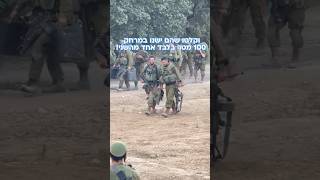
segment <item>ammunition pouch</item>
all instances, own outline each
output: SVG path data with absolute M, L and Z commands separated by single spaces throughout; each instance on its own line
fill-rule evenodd
M 163 80 L 166 85 L 171 85 L 176 83 L 176 76 L 172 74 L 173 75 L 168 75 L 163 77 Z

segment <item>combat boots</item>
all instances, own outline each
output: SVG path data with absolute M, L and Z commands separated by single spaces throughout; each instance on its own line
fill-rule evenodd
M 144 113 L 147 115 L 151 115 L 152 113 L 152 107 L 148 107 L 148 110 Z
M 166 108 L 165 112 L 162 113 L 162 116 L 166 118 L 168 117 L 170 110 L 170 108 Z

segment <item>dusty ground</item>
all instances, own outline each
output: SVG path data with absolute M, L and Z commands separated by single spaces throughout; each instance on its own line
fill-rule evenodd
M 102 84 L 104 73 L 93 64 L 90 73 L 90 78 L 92 81 L 92 90 L 54 94 L 44 94 L 33 97 L 29 97 L 18 91 L 14 90 L 15 85 L 26 80 L 29 63 L 26 59 L 16 59 L 1 57 L 0 74 L 0 145 L 0 179 L 5 180 L 25 179 L 40 180 L 46 179 L 51 180 L 59 180 L 64 179 L 69 180 L 90 179 L 95 180 L 99 179 L 104 180 L 107 174 L 106 144 L 107 140 L 105 97 L 106 93 Z M 66 79 L 66 85 L 70 86 L 77 81 L 77 70 L 73 64 L 64 64 L 63 67 L 65 71 Z M 49 82 L 47 70 L 43 72 L 42 82 L 45 84 Z
M 123 92 L 111 91 L 110 95 L 111 101 L 110 117 L 111 135 L 110 137 L 111 141 L 120 139 L 128 144 L 128 162 L 134 166 L 142 179 L 150 180 L 175 179 L 191 180 L 196 179 L 210 179 L 209 172 L 209 145 L 210 129 L 209 125 L 210 121 L 210 104 L 209 100 L 210 90 L 208 78 L 204 83 L 191 83 L 186 79 L 187 84 L 180 89 L 184 93 L 183 108 L 179 114 L 164 118 L 160 115 L 164 104 L 163 100 L 158 107 L 158 114 L 149 117 L 144 114 L 146 107 L 145 92 L 141 88 L 137 91 L 121 91 Z M 111 85 L 116 86 L 116 81 Z
M 245 71 L 244 75 L 233 81 L 223 83 L 222 86 L 226 94 L 232 97 L 236 104 L 236 110 L 234 115 L 231 142 L 229 149 L 229 153 L 226 159 L 218 163 L 215 172 L 215 180 L 228 180 L 232 179 L 243 180 L 315 180 L 320 179 L 320 133 L 319 129 L 320 123 L 320 64 L 319 60 L 320 36 L 318 36 L 320 28 L 319 8 L 314 8 L 308 10 L 306 26 L 304 30 L 305 44 L 303 55 L 302 62 L 296 70 L 280 69 L 264 69 L 258 68 L 261 63 L 265 63 L 271 57 L 267 48 L 261 56 L 252 55 L 254 42 L 252 31 L 248 27 L 244 35 L 244 39 L 242 47 L 239 52 L 240 57 L 237 61 L 241 68 Z M 287 29 L 282 32 L 282 50 L 284 53 L 283 60 L 288 61 L 291 53 L 290 42 Z

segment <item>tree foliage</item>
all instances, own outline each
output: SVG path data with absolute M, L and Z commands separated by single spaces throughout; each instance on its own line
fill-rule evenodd
M 192 0 L 110 0 L 111 35 L 112 39 L 117 42 L 126 37 L 147 37 L 145 38 L 154 37 L 193 37 L 191 36 L 199 37 L 208 36 L 209 32 L 209 17 L 210 15 L 209 6 L 204 3 L 208 0 L 200 0 L 196 1 Z M 192 31 L 187 33 L 187 28 Z

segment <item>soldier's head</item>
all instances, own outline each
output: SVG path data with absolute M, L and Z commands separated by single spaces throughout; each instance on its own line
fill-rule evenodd
M 166 66 L 170 63 L 169 58 L 165 56 L 166 57 L 162 57 L 161 60 L 161 64 L 165 66 Z
M 155 62 L 155 56 L 149 56 L 148 61 L 149 64 L 154 64 Z
M 117 141 L 113 143 L 110 148 L 110 156 L 112 160 L 112 161 L 117 162 L 121 162 L 126 160 L 127 149 L 125 144 L 123 142 Z

